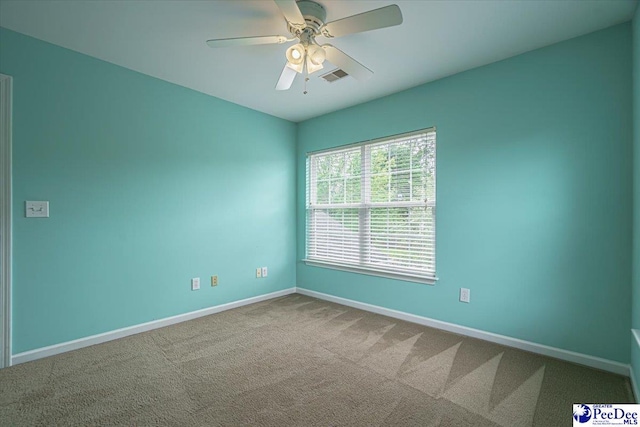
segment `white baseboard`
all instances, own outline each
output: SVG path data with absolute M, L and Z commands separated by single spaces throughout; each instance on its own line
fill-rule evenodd
M 636 378 L 634 374 L 633 365 L 630 368 L 630 376 L 632 388 L 635 396 L 636 402 L 640 404 L 640 384 L 636 383 Z M 632 329 L 632 334 L 635 340 L 639 350 L 640 348 L 640 329 Z
M 635 381 L 635 377 L 633 367 L 630 367 L 630 376 L 631 384 L 634 395 L 636 402 L 636 403 L 640 404 L 640 391 L 639 384 Z
M 619 362 L 548 346 L 493 333 L 420 316 L 408 313 L 373 305 L 297 287 L 296 292 L 305 295 L 351 307 L 430 327 L 511 347 L 563 360 L 626 376 L 630 376 L 630 366 Z
M 295 287 L 245 299 L 203 309 L 145 323 L 111 331 L 54 345 L 32 350 L 11 356 L 11 365 L 23 363 L 66 352 L 101 343 L 156 329 L 224 311 L 290 294 L 295 293 Z

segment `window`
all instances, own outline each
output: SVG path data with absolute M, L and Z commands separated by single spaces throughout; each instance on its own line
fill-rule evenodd
M 412 280 L 431 282 L 435 281 L 435 181 L 436 131 L 431 129 L 310 154 L 307 158 L 307 237 L 306 241 L 307 263 Z

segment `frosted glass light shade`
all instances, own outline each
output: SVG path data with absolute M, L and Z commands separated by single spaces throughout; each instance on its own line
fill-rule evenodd
M 298 43 L 288 48 L 286 52 L 286 57 L 289 63 L 296 65 L 304 63 L 305 52 L 305 48 L 302 44 Z
M 307 55 L 311 62 L 316 65 L 320 65 L 324 62 L 326 58 L 326 54 L 323 48 L 317 45 L 310 45 L 307 49 Z

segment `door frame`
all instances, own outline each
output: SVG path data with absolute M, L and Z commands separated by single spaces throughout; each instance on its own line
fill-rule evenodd
M 12 175 L 11 169 L 12 165 L 12 94 L 13 78 L 0 73 L 0 213 L 0 311 L 0 369 L 11 365 L 11 276 L 12 259 L 11 255 L 12 241 L 12 185 L 11 181 Z

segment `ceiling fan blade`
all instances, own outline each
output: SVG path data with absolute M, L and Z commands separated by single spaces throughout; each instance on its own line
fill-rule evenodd
M 400 9 L 396 4 L 384 7 L 330 22 L 324 25 L 321 29 L 321 33 L 327 37 L 339 37 L 350 34 L 368 31 L 398 25 L 404 21 Z
M 277 5 L 284 16 L 288 23 L 295 27 L 302 29 L 306 27 L 306 23 L 304 18 L 295 0 L 274 0 Z
M 287 63 L 284 68 L 276 85 L 276 90 L 288 90 L 291 86 L 296 76 L 297 72 L 293 69 L 289 67 Z
M 342 51 L 329 44 L 326 44 L 321 47 L 325 50 L 327 60 L 344 71 L 348 74 L 359 80 L 365 80 L 373 75 L 373 71 L 372 71 L 352 58 Z
M 209 47 L 213 48 L 256 45 L 269 44 L 281 44 L 290 41 L 284 36 L 255 36 L 253 37 L 241 37 L 237 38 L 215 39 L 209 40 L 206 42 Z

